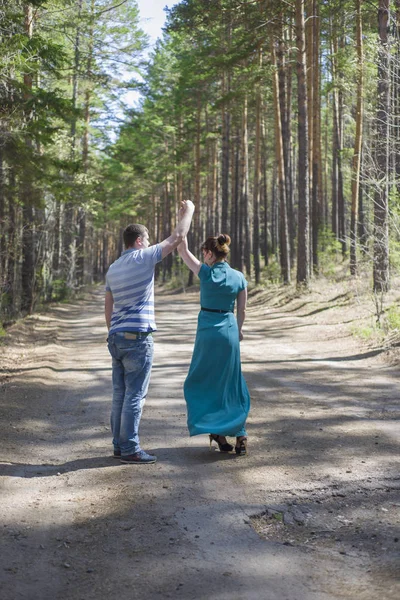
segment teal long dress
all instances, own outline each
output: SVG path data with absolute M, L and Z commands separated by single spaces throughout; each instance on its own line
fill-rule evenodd
M 184 391 L 188 415 L 188 427 L 190 436 L 209 433 L 235 437 L 246 435 L 245 424 L 250 406 L 250 398 L 247 386 L 241 371 L 239 336 L 237 321 L 233 313 L 236 298 L 239 292 L 247 288 L 247 282 L 241 272 L 233 269 L 225 262 L 217 262 L 211 268 L 203 263 L 199 271 L 201 307 L 226 311 L 220 313 L 201 310 L 198 317 L 198 326 L 190 369 L 184 384 Z

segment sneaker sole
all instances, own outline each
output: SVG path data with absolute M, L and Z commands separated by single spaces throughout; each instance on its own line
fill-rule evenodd
M 131 460 L 124 460 L 122 457 L 120 460 L 121 463 L 126 464 L 153 464 L 157 461 L 155 460 L 150 460 L 146 461 L 140 460 L 135 461 Z

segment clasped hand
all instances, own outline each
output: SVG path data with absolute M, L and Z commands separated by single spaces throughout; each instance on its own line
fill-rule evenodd
M 178 215 L 178 220 L 180 221 L 185 214 L 190 211 L 193 212 L 195 208 L 193 202 L 190 200 L 182 200 Z

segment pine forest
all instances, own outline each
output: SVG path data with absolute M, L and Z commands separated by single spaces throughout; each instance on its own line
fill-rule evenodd
M 334 277 L 337 267 L 350 278 L 368 278 L 371 292 L 384 297 L 400 267 L 400 0 L 183 0 L 167 10 L 163 35 L 151 51 L 147 35 L 140 29 L 140 15 L 135 0 L 0 0 L 1 119 L 0 126 L 0 321 L 5 324 L 20 316 L 32 313 L 45 302 L 67 298 L 82 287 L 103 281 L 106 270 L 122 251 L 121 231 L 131 222 L 147 225 L 152 243 L 166 238 L 175 224 L 181 199 L 191 198 L 196 207 L 189 243 L 197 254 L 206 236 L 224 231 L 232 237 L 230 265 L 243 271 L 253 285 L 288 284 L 305 288 L 321 275 Z M 163 262 L 157 274 L 160 283 L 181 280 L 190 285 L 189 273 L 176 253 Z M 134 92 L 139 100 L 130 105 L 123 99 Z

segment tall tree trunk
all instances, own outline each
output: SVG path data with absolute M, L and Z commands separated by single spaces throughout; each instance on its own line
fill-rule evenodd
M 34 223 L 35 215 L 33 207 L 27 203 L 22 209 L 23 221 L 22 248 L 23 257 L 21 274 L 22 278 L 22 289 L 21 310 L 25 313 L 29 314 L 33 311 L 34 303 L 35 277 L 35 264 L 36 260 L 35 251 L 35 234 Z M 28 191 L 25 186 L 24 197 L 28 197 Z
M 306 75 L 307 109 L 308 145 L 308 161 L 309 169 L 308 173 L 309 181 L 310 206 L 309 210 L 310 212 L 309 231 L 310 239 L 309 243 L 310 261 L 313 257 L 313 206 L 312 202 L 313 198 L 312 194 L 313 190 L 313 150 L 314 134 L 313 129 L 314 125 L 313 114 L 314 100 L 313 96 L 314 92 L 314 73 L 313 50 L 315 44 L 314 35 L 314 25 L 313 0 L 304 0 L 305 20 L 305 53 Z
M 23 179 L 21 187 L 21 197 L 23 221 L 22 248 L 22 291 L 21 308 L 24 313 L 32 313 L 34 302 L 35 270 L 34 218 L 34 212 L 32 205 L 34 194 L 33 189 L 32 172 L 29 165 L 23 175 Z M 27 72 L 23 75 L 24 85 L 24 111 L 25 127 L 27 127 L 33 117 L 32 110 L 28 107 L 32 92 L 33 79 L 31 73 Z M 32 38 L 33 32 L 33 6 L 27 3 L 24 7 L 24 31 L 28 39 Z M 33 151 L 33 145 L 28 133 L 26 136 L 26 142 L 27 154 L 30 155 Z
M 361 173 L 360 175 L 359 196 L 359 208 L 358 231 L 358 235 L 360 242 L 360 246 L 363 256 L 366 256 L 368 252 L 368 234 L 366 224 L 366 218 L 364 206 L 364 201 L 363 186 L 361 182 Z M 362 174 L 362 155 L 361 157 L 361 172 Z
M 400 194 L 400 45 L 399 41 L 400 37 L 400 0 L 395 0 L 395 5 L 396 37 L 397 42 L 395 46 L 395 56 L 394 56 L 392 69 L 393 73 L 393 94 L 394 98 L 393 109 L 393 131 L 391 135 L 395 141 L 395 146 L 393 154 L 395 163 L 393 171 L 393 174 L 395 178 L 395 186 L 398 194 Z
M 343 123 L 344 103 L 342 87 L 340 85 L 337 96 L 337 125 L 338 147 L 337 163 L 338 165 L 338 211 L 339 233 L 342 249 L 342 254 L 344 257 L 347 253 L 348 244 L 347 239 L 346 208 L 344 190 L 342 161 L 343 139 Z M 345 38 L 342 34 L 339 39 L 339 48 L 344 50 L 345 44 Z M 342 71 L 339 69 L 338 77 L 341 83 L 344 78 Z M 344 20 L 344 13 L 341 18 Z M 342 23 L 342 31 L 344 27 Z
M 212 175 L 211 210 L 212 218 L 210 222 L 211 224 L 210 231 L 216 231 L 218 228 L 218 163 L 218 142 L 216 138 L 212 144 Z
M 62 250 L 61 229 L 63 220 L 62 216 L 63 210 L 63 204 L 59 201 L 57 201 L 55 210 L 56 212 L 55 221 L 55 238 L 54 242 L 55 246 L 55 250 L 53 256 L 53 263 L 52 267 L 56 277 L 59 278 L 62 259 Z
M 199 236 L 201 235 L 201 213 L 202 209 L 201 204 L 201 119 L 202 107 L 200 93 L 198 93 L 196 116 L 196 132 L 194 152 L 195 179 L 194 184 L 194 202 L 196 209 L 194 216 L 194 221 L 192 231 L 192 244 L 197 248 L 200 244 Z
M 225 100 L 224 99 L 222 111 L 222 157 L 221 180 L 221 189 L 222 193 L 221 200 L 221 232 L 227 232 L 228 228 L 229 202 L 229 187 L 230 165 L 230 130 L 231 122 L 229 101 Z M 223 95 L 228 95 L 230 91 L 230 73 L 223 73 Z
M 325 109 L 325 121 L 324 148 L 324 158 L 323 162 L 324 166 L 323 175 L 323 223 L 324 229 L 327 229 L 329 225 L 328 192 L 328 182 L 329 162 L 328 158 L 329 152 L 328 153 L 329 143 L 329 113 L 327 109 Z M 326 94 L 324 103 L 327 108 L 329 101 L 329 96 L 330 95 Z
M 307 95 L 306 80 L 305 45 L 304 14 L 304 0 L 296 0 L 296 34 L 297 50 L 298 114 L 298 189 L 299 193 L 298 242 L 297 265 L 297 284 L 308 286 L 310 275 L 309 230 L 309 223 L 310 219 L 309 210 L 309 184 L 308 139 Z
M 242 122 L 241 159 L 241 173 L 240 178 L 241 184 L 240 207 L 240 224 L 241 222 L 239 241 L 240 253 L 239 266 L 240 270 L 244 270 L 245 266 L 248 274 L 250 274 L 251 267 L 250 256 L 250 224 L 248 207 L 249 199 L 249 183 L 248 179 L 249 167 L 248 144 L 248 101 L 247 94 L 245 94 L 243 102 Z
M 351 214 L 350 237 L 350 271 L 352 275 L 356 275 L 357 271 L 357 249 L 358 221 L 360 185 L 360 170 L 361 160 L 362 138 L 363 102 L 363 94 L 364 90 L 363 81 L 363 52 L 362 29 L 362 15 L 361 11 L 362 5 L 362 0 L 355 0 L 356 12 L 357 13 L 356 26 L 357 60 L 357 96 L 356 119 L 356 127 L 354 151 L 352 162 L 352 197 Z
M 336 239 L 339 240 L 339 229 L 338 206 L 338 159 L 339 151 L 338 142 L 339 144 L 337 129 L 337 109 L 336 94 L 333 90 L 332 97 L 333 119 L 332 127 L 333 131 L 332 148 L 332 161 L 331 184 L 332 196 L 331 200 L 332 208 L 332 231 Z
M 102 277 L 103 275 L 104 277 L 108 269 L 110 263 L 109 258 L 109 232 L 106 230 L 103 231 L 102 248 L 101 273 Z
M 286 195 L 286 200 L 288 220 L 290 253 L 290 265 L 295 264 L 296 254 L 296 236 L 297 230 L 294 206 L 294 184 L 295 175 L 294 171 L 293 154 L 292 123 L 292 56 L 291 58 L 293 43 L 292 34 L 293 28 L 291 22 L 290 25 L 286 30 L 287 41 L 286 42 L 289 47 L 288 54 L 289 52 L 288 60 L 285 65 L 283 87 L 286 88 L 286 105 L 284 109 L 285 117 L 283 136 L 283 140 L 285 163 Z
M 240 250 L 239 239 L 239 229 L 240 225 L 239 218 L 240 192 L 240 156 L 241 152 L 240 139 L 240 130 L 237 126 L 235 136 L 236 142 L 234 145 L 234 155 L 232 179 L 232 197 L 230 233 L 233 243 L 231 247 L 231 258 L 230 256 L 231 263 L 234 268 L 238 268 Z
M 19 253 L 17 235 L 18 228 L 17 221 L 16 184 L 15 171 L 13 166 L 10 166 L 8 177 L 9 179 L 7 193 L 8 215 L 8 227 L 7 238 L 8 244 L 7 251 L 8 255 L 7 274 L 9 302 L 10 310 L 8 316 L 17 315 L 20 309 L 20 304 L 21 300 L 18 291 L 18 283 L 17 266 L 19 262 Z
M 171 194 L 169 176 L 167 170 L 164 174 L 164 199 L 163 222 L 163 239 L 166 239 L 170 235 L 172 227 L 171 222 Z M 171 275 L 172 270 L 172 266 L 173 258 L 171 253 L 162 261 L 162 266 L 163 282 Z M 164 142 L 165 148 L 165 152 L 167 156 L 169 151 L 168 146 L 168 142 L 165 138 Z
M 268 169 L 267 136 L 265 120 L 265 112 L 263 109 L 262 132 L 262 197 L 263 219 L 263 225 L 262 229 L 263 233 L 261 246 L 261 250 L 266 266 L 269 262 L 269 253 L 268 240 L 269 236 L 268 225 L 269 224 L 268 217 Z
M 320 27 L 319 4 L 317 0 L 313 0 L 312 14 L 313 40 L 312 63 L 313 63 L 312 74 L 312 134 L 313 138 L 312 145 L 312 174 L 311 178 L 312 184 L 312 259 L 314 272 L 318 272 L 318 242 L 321 223 L 322 189 L 321 133 L 321 109 L 320 86 L 320 62 L 319 58 L 320 44 Z
M 91 86 L 93 55 L 93 33 L 94 11 L 95 9 L 94 0 L 90 0 L 90 23 L 88 31 L 88 42 L 86 72 L 86 86 L 84 102 L 84 127 L 82 141 L 82 158 L 83 172 L 87 175 L 89 168 L 89 139 L 90 117 L 91 98 L 92 94 Z M 87 230 L 87 216 L 85 208 L 80 206 L 78 210 L 78 220 L 77 259 L 76 275 L 78 284 L 84 285 L 86 281 L 86 257 L 85 246 Z
M 7 280 L 7 254 L 6 250 L 7 246 L 7 232 L 6 209 L 6 186 L 5 167 L 4 154 L 1 145 L 4 141 L 0 138 L 0 312 L 2 311 L 3 295 L 7 287 L 6 278 Z
M 388 198 L 388 170 L 389 162 L 388 149 L 389 133 L 390 95 L 389 91 L 390 73 L 389 47 L 388 40 L 388 28 L 390 0 L 379 0 L 378 19 L 379 44 L 378 53 L 378 81 L 377 94 L 378 98 L 376 155 L 377 169 L 377 184 L 374 202 L 374 255 L 373 278 L 373 288 L 376 293 L 388 292 L 390 286 L 389 273 L 389 263 Z
M 290 283 L 290 256 L 288 226 L 287 215 L 286 196 L 285 162 L 284 158 L 283 139 L 282 137 L 283 129 L 281 107 L 286 103 L 280 100 L 280 90 L 275 48 L 275 39 L 271 40 L 271 54 L 273 69 L 273 87 L 275 114 L 275 148 L 276 160 L 278 167 L 278 190 L 280 201 L 280 259 L 282 276 L 284 283 Z
M 212 193 L 213 195 L 213 158 L 214 160 L 213 152 L 214 140 L 212 134 L 212 128 L 207 105 L 205 106 L 206 135 L 207 140 L 206 145 L 207 170 L 206 189 L 206 214 L 205 223 L 206 231 L 213 231 L 212 221 L 213 217 L 212 211 L 213 201 Z
M 76 284 L 77 256 L 77 245 L 76 217 L 74 192 L 71 192 L 63 213 L 64 218 L 61 229 L 62 239 L 62 278 L 66 283 L 68 289 L 74 289 Z M 72 76 L 72 106 L 75 111 L 78 104 L 79 82 L 79 78 L 81 67 L 81 40 L 82 36 L 81 25 L 81 18 L 83 6 L 83 0 L 76 0 L 77 22 L 74 45 L 74 66 Z M 77 115 L 73 114 L 71 122 L 70 139 L 71 146 L 70 148 L 71 156 L 71 160 L 76 160 Z M 70 186 L 74 189 L 74 178 L 72 174 L 68 177 Z M 81 221 L 79 218 L 78 228 Z
M 278 223 L 278 214 L 277 191 L 277 164 L 275 159 L 274 163 L 272 176 L 271 181 L 271 253 L 276 257 L 277 253 L 279 239 L 277 223 Z
M 85 266 L 86 261 L 85 250 L 85 246 L 87 227 L 87 217 L 85 209 L 83 207 L 79 207 L 78 212 L 78 229 L 77 248 L 76 271 L 77 281 L 79 285 L 85 285 L 85 275 L 86 271 Z
M 338 39 L 339 35 L 335 17 L 331 17 L 330 21 L 331 39 L 331 58 L 333 87 L 332 96 L 333 118 L 333 149 L 332 196 L 332 228 L 337 240 L 341 242 L 342 254 L 345 257 L 347 250 L 345 210 L 345 204 L 343 186 L 342 155 L 342 114 L 343 94 L 337 89 L 340 84 L 340 76 L 337 65 L 337 58 L 339 51 Z
M 262 105 L 260 83 L 257 81 L 256 88 L 255 138 L 254 161 L 253 201 L 253 250 L 255 281 L 257 285 L 260 281 L 260 198 L 261 176 L 261 141 Z M 262 50 L 260 46 L 258 49 L 258 66 L 261 70 L 262 64 Z

